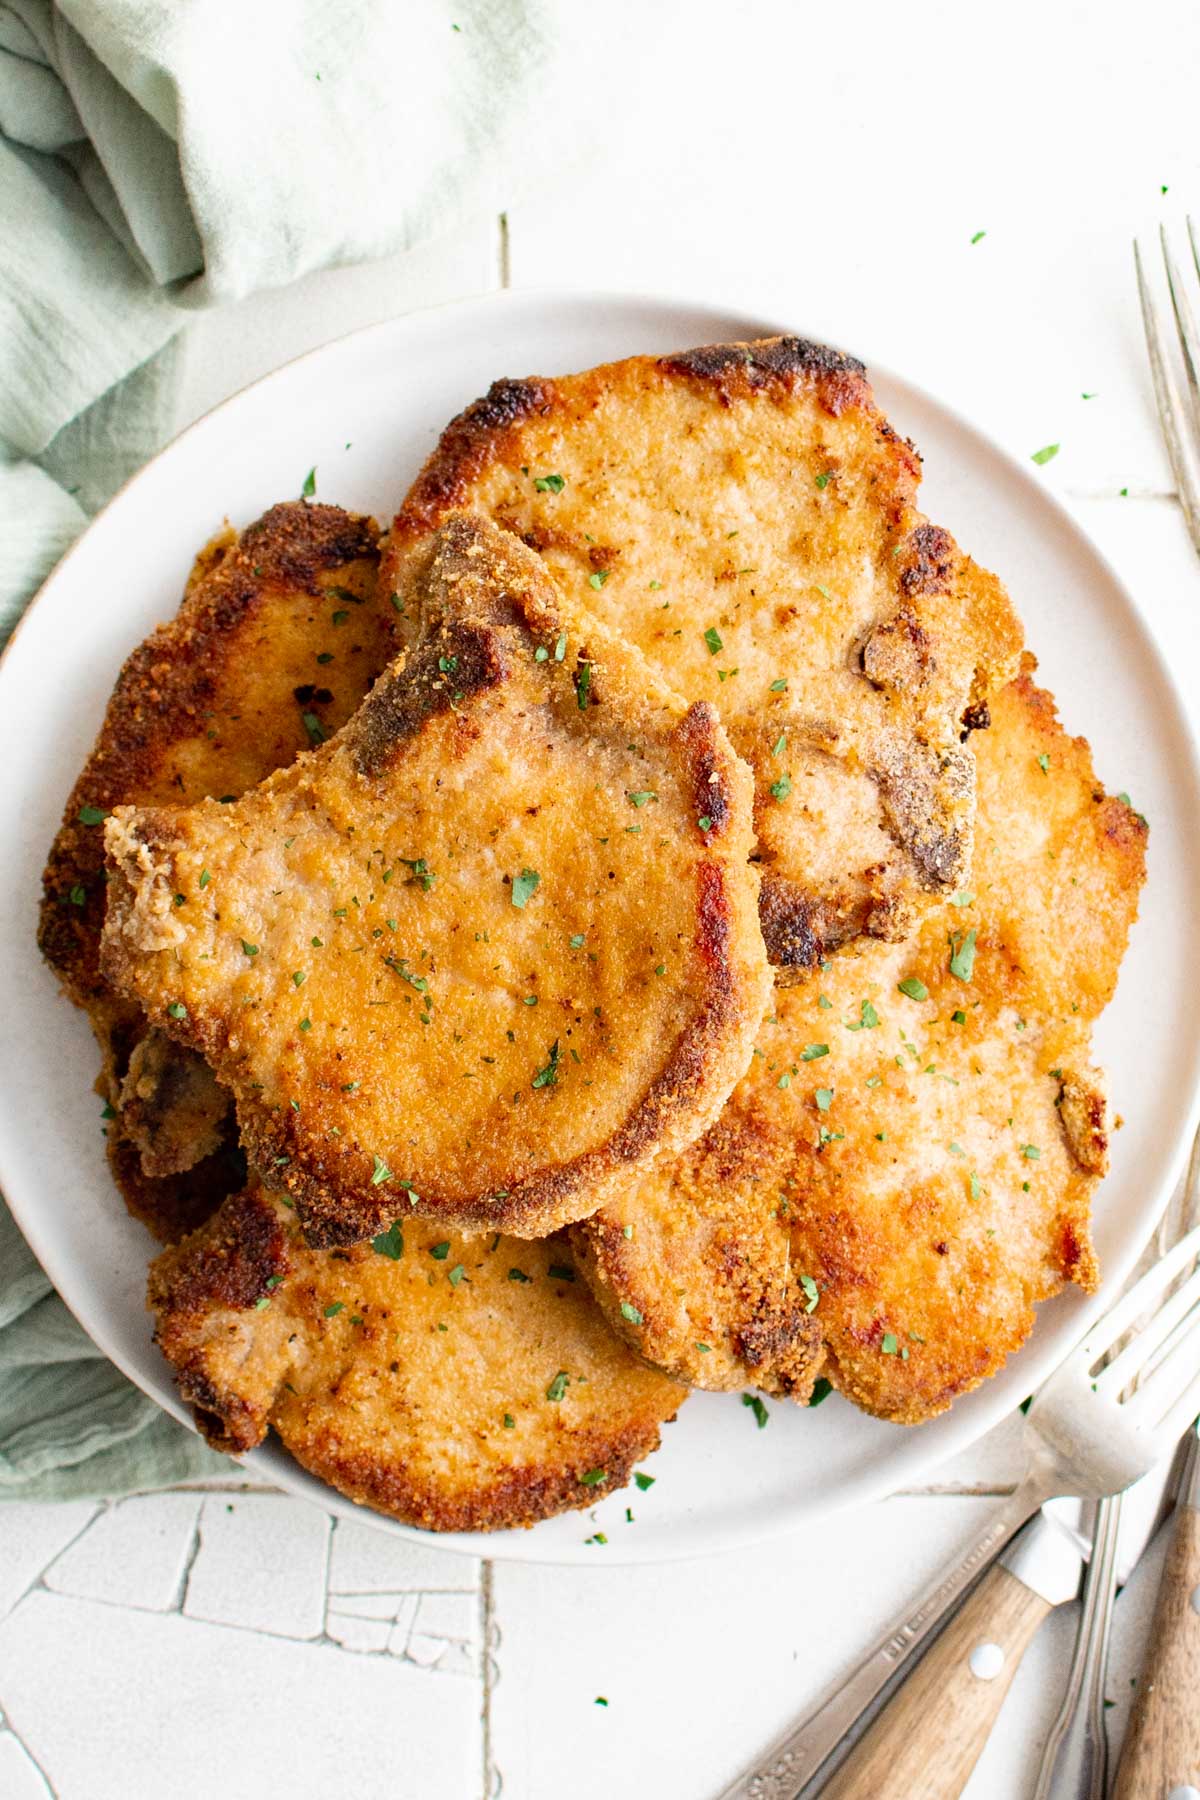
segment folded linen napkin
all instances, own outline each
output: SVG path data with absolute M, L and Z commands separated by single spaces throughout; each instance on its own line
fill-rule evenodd
M 583 125 L 600 134 L 620 89 L 631 36 L 645 48 L 650 21 L 627 0 L 589 9 L 540 0 L 202 0 L 0 0 L 0 214 L 7 225 L 0 260 L 0 640 L 87 519 L 174 430 L 179 335 L 193 309 L 218 305 L 324 268 L 396 254 L 476 213 L 498 212 L 527 179 L 543 183 L 579 157 Z M 229 1467 L 134 1389 L 100 1354 L 58 1300 L 0 1200 L 0 1498 L 63 1498 L 142 1489 Z

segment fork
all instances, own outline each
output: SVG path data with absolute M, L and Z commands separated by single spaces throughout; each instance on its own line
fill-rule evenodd
M 1155 305 L 1145 272 L 1138 243 L 1133 243 L 1140 301 L 1158 413 L 1189 533 L 1196 548 L 1200 553 L 1200 464 L 1195 447 L 1200 440 L 1200 340 L 1180 273 L 1171 252 L 1165 228 L 1160 226 L 1160 238 L 1170 299 L 1182 352 L 1188 390 L 1188 405 L 1182 401 L 1164 346 Z M 1200 246 L 1191 217 L 1186 222 L 1193 261 L 1200 278 Z
M 725 1789 L 719 1800 L 794 1800 L 917 1646 L 926 1640 L 1016 1530 L 1048 1499 L 1058 1495 L 1100 1498 L 1124 1489 L 1164 1456 L 1200 1410 L 1200 1270 L 1171 1294 L 1172 1283 L 1200 1254 L 1199 1227 L 1188 1234 L 1104 1315 L 1041 1390 L 1024 1419 L 1023 1446 L 1028 1472 L 957 1563 L 909 1609 L 823 1705 L 777 1742 L 762 1761 Z M 868 1791 L 878 1800 L 895 1793 L 907 1799 L 960 1792 L 947 1778 L 931 1788 L 930 1777 L 969 1773 L 1015 1671 L 1017 1657 L 1006 1653 L 999 1675 L 984 1681 L 970 1675 L 966 1658 L 948 1667 L 939 1643 L 848 1757 L 825 1792 L 830 1800 Z M 946 1710 L 951 1686 L 956 1693 L 956 1742 L 946 1743 L 936 1771 L 922 1754 L 915 1769 L 913 1735 L 907 1722 L 897 1731 L 894 1718 L 902 1699 L 908 1721 L 916 1704 Z M 952 1644 L 990 1642 L 984 1627 L 1005 1587 L 1005 1570 L 992 1569 L 963 1610 L 963 1618 L 983 1635 L 953 1633 Z M 1194 1148 L 1187 1180 L 1189 1203 L 1200 1188 L 1200 1147 Z M 1145 1315 L 1144 1323 L 1102 1371 L 1098 1362 Z M 1014 1620 L 1012 1625 L 1034 1629 L 1038 1620 Z

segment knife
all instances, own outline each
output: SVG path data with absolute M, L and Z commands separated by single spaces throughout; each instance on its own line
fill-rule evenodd
M 818 1792 L 827 1800 L 952 1800 L 961 1793 L 984 1747 L 1026 1649 L 1051 1610 L 1077 1597 L 1090 1539 L 1081 1531 L 1082 1502 L 1055 1499 L 1042 1507 L 970 1595 L 911 1674 Z M 1127 1525 L 1123 1532 L 1117 1580 L 1123 1584 L 1151 1538 L 1161 1516 L 1167 1470 L 1155 1470 L 1127 1492 Z

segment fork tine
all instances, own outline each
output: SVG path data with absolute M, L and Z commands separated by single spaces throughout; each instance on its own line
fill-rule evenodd
M 1129 1344 L 1096 1377 L 1097 1390 L 1116 1398 L 1139 1370 L 1149 1372 L 1150 1360 L 1155 1352 L 1165 1344 L 1180 1323 L 1200 1300 L 1200 1270 L 1198 1270 L 1157 1309 L 1140 1330 L 1136 1331 Z
M 1157 1428 L 1165 1441 L 1174 1442 L 1195 1424 L 1200 1408 L 1200 1372 L 1198 1372 L 1175 1403 L 1168 1410 Z
M 1200 361 L 1200 341 L 1192 315 L 1186 291 L 1171 253 L 1165 225 L 1160 225 L 1160 239 L 1170 298 L 1178 330 L 1193 407 L 1193 422 L 1200 426 L 1200 377 L 1197 366 Z M 1189 230 L 1194 256 L 1196 251 L 1195 240 L 1189 219 Z
M 1196 1315 L 1188 1330 L 1175 1345 L 1170 1354 L 1141 1385 L 1130 1403 L 1132 1418 L 1150 1430 L 1161 1429 L 1165 1421 L 1173 1420 L 1177 1413 L 1181 1415 L 1178 1436 L 1200 1409 L 1200 1314 Z
M 1165 357 L 1156 313 L 1143 268 L 1139 247 L 1135 240 L 1134 249 L 1138 288 L 1151 371 L 1160 423 L 1189 531 L 1196 548 L 1200 551 L 1200 477 L 1193 475 L 1190 458 L 1179 424 L 1181 407 L 1176 394 L 1175 383 Z
M 1196 228 L 1190 214 L 1186 220 L 1186 226 L 1198 278 L 1200 278 L 1200 246 L 1197 241 Z
M 1181 1239 L 1166 1255 L 1153 1265 L 1105 1316 L 1098 1320 L 1086 1342 L 1092 1364 L 1131 1327 L 1140 1314 L 1147 1312 L 1155 1305 L 1158 1296 L 1200 1253 L 1200 1225 Z

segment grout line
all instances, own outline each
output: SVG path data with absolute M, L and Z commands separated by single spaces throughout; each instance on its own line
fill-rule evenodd
M 171 1612 L 180 1616 L 187 1616 L 185 1611 L 191 1576 L 202 1545 L 202 1521 L 205 1502 L 201 1500 L 197 1505 L 192 1527 L 192 1536 Z
M 501 212 L 498 216 L 498 264 L 499 284 L 502 290 L 511 288 L 511 246 L 509 222 L 507 212 Z
M 494 1614 L 493 1563 L 484 1560 L 481 1570 L 480 1601 L 482 1701 L 481 1708 L 482 1742 L 482 1800 L 492 1800 L 493 1794 L 499 1794 L 501 1785 L 499 1781 L 493 1782 L 492 1755 L 491 1710 L 493 1687 L 493 1670 L 491 1648 Z
M 8 1617 L 34 1591 L 46 1585 L 45 1577 L 55 1565 L 91 1528 L 101 1516 L 111 1510 L 110 1503 L 98 1503 L 89 1519 L 66 1543 L 57 1548 L 51 1558 L 31 1579 L 26 1587 L 0 1617 Z
M 30 1749 L 7 1715 L 4 1715 L 3 1724 L 0 1728 L 0 1735 L 10 1735 L 26 1758 L 30 1766 L 41 1780 L 47 1795 L 53 1800 L 58 1800 L 57 1792 L 47 1773 Z

